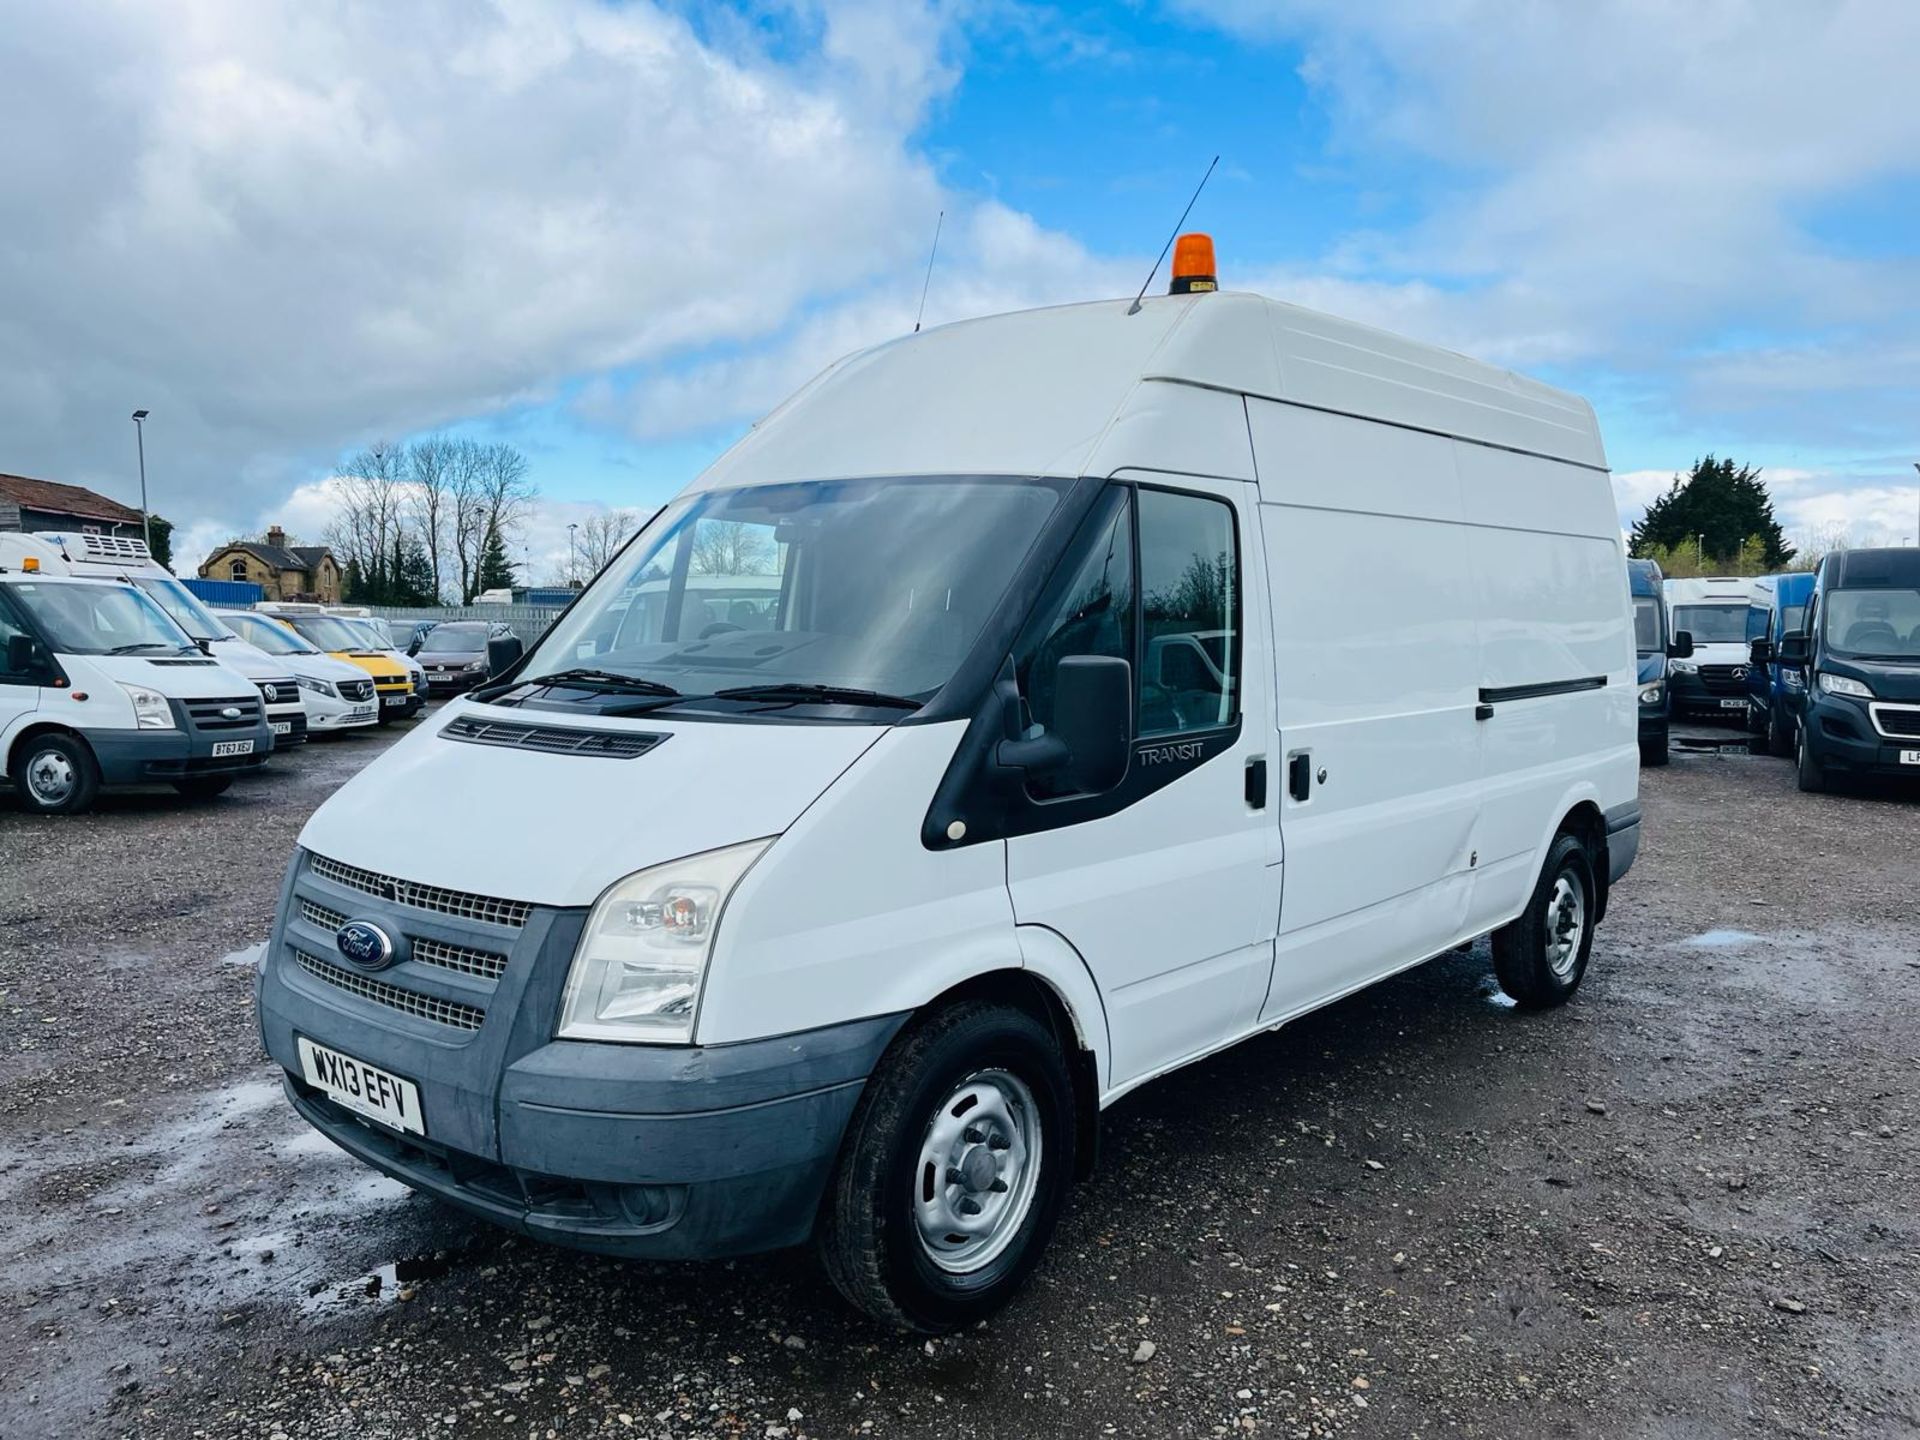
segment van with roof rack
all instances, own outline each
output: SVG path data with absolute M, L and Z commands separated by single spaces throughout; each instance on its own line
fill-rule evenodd
M 0 535 L 0 769 L 28 810 L 42 814 L 75 814 L 90 808 L 100 788 L 164 784 L 191 798 L 208 798 L 225 791 L 234 775 L 263 765 L 275 740 L 258 693 L 246 679 L 205 654 L 147 593 L 121 581 L 43 574 L 38 557 L 8 543 L 18 537 Z
M 246 679 L 258 693 L 278 748 L 295 746 L 306 737 L 306 720 L 297 683 L 289 668 L 239 637 L 175 576 L 155 560 L 142 539 L 87 532 L 38 532 L 7 537 L 15 556 L 35 555 L 42 574 L 120 580 L 138 587 L 174 621 L 200 649 Z
M 1184 238 L 1173 295 L 1015 313 L 922 331 L 840 361 L 760 422 L 651 520 L 534 644 L 491 638 L 488 681 L 425 721 L 324 802 L 301 831 L 259 977 L 260 1030 L 296 1110 L 343 1149 L 396 1179 L 529 1237 L 625 1257 L 717 1257 L 812 1242 L 839 1291 L 885 1324 L 942 1332 L 981 1321 L 1031 1274 L 1077 1180 L 1093 1174 L 1101 1109 L 1157 1077 L 1488 934 L 1498 984 L 1522 1006 L 1557 1006 L 1582 983 L 1610 897 L 1638 852 L 1637 658 L 1622 542 L 1597 422 L 1584 400 L 1463 357 L 1254 295 L 1215 293 Z

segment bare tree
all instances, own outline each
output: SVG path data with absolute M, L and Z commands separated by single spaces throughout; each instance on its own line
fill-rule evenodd
M 696 527 L 689 567 L 695 573 L 710 575 L 742 575 L 772 573 L 776 552 L 768 539 L 766 527 L 735 521 L 706 521 Z
M 355 455 L 342 467 L 339 476 L 340 510 L 325 536 L 343 567 L 353 564 L 368 585 L 382 589 L 404 527 L 406 494 L 406 461 L 402 449 L 381 439 Z
M 595 513 L 580 523 L 576 538 L 581 579 L 591 578 L 604 568 L 639 525 L 638 516 L 630 510 L 616 509 Z
M 475 441 L 463 438 L 451 442 L 446 465 L 446 481 L 450 504 L 449 520 L 452 557 L 460 579 L 456 601 L 463 604 L 471 597 L 486 536 L 487 509 L 482 477 L 485 448 Z
M 456 453 L 459 443 L 437 433 L 412 443 L 406 453 L 409 508 L 431 571 L 433 592 L 436 600 L 444 597 L 443 561 L 454 527 L 455 498 L 452 487 Z

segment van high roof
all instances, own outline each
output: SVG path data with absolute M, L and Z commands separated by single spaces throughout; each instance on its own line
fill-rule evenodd
M 840 360 L 769 415 L 695 481 L 694 489 L 886 474 L 1089 475 L 1141 462 L 1124 437 L 1152 421 L 1162 386 L 1183 386 L 1254 396 L 1388 423 L 1603 470 L 1607 462 L 1592 408 L 1577 396 L 1445 350 L 1254 294 L 1220 292 L 1150 298 L 1131 316 L 1127 300 L 1067 305 L 963 321 L 888 342 Z

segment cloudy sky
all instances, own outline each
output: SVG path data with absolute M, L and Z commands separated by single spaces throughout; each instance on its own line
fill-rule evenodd
M 1920 9 L 1908 0 L 1793 5 L 1735 0 L 1368 0 L 1148 0 L 1090 8 L 990 1 L 752 0 L 717 6 L 579 0 L 20 0 L 0 48 L 0 468 L 137 497 L 129 410 L 145 406 L 154 505 L 183 525 L 181 556 L 276 519 L 311 537 L 325 527 L 327 474 L 361 443 L 446 429 L 521 445 L 547 498 L 526 550 L 537 577 L 556 571 L 569 520 L 600 506 L 654 506 L 788 391 L 838 353 L 910 329 L 935 214 L 947 214 L 928 322 L 1134 290 L 1209 156 L 1223 157 L 1193 223 L 1216 234 L 1224 282 L 1363 319 L 1525 370 L 1594 398 L 1628 520 L 1674 471 L 1709 449 L 1765 466 L 1788 529 L 1901 540 L 1920 524 L 1920 108 L 1911 91 Z

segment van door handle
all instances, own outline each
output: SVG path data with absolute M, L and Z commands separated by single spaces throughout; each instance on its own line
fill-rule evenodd
M 1302 751 L 1291 756 L 1288 762 L 1289 794 L 1294 801 L 1304 802 L 1310 798 L 1312 782 L 1311 758 L 1309 753 Z
M 1245 764 L 1245 796 L 1247 805 L 1254 810 L 1264 809 L 1267 802 L 1267 761 L 1265 755 L 1251 758 Z

